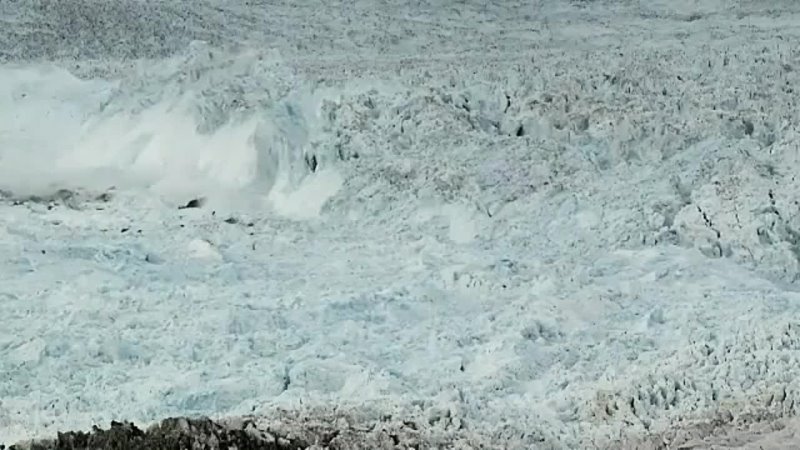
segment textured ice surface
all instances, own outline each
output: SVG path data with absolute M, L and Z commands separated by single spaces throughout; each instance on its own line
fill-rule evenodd
M 800 228 L 797 184 L 800 60 L 797 6 L 789 2 L 466 2 L 450 7 L 434 2 L 384 3 L 223 2 L 28 2 L 0 3 L 0 190 L 0 317 L 0 443 L 118 419 L 146 422 L 177 414 L 224 416 L 333 406 L 372 417 L 411 417 L 441 431 L 466 430 L 507 448 L 575 448 L 668 434 L 676 425 L 736 416 L 779 418 L 796 414 L 800 354 Z M 177 209 L 193 198 L 206 198 L 203 208 Z

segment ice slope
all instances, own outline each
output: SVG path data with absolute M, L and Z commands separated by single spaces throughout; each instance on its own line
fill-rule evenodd
M 798 14 L 792 3 L 704 2 L 483 4 L 464 1 L 457 9 L 424 2 L 409 4 L 258 4 L 237 8 L 226 3 L 53 2 L 50 9 L 1 6 L 0 40 L 16 42 L 0 70 L 0 236 L 0 316 L 7 318 L 0 336 L 0 443 L 121 419 L 148 421 L 182 414 L 237 415 L 328 406 L 376 417 L 412 418 L 441 433 L 469 433 L 505 448 L 580 448 L 669 434 L 684 424 L 793 416 L 798 395 L 798 297 L 797 148 Z M 208 198 L 202 209 L 177 209 L 197 196 Z

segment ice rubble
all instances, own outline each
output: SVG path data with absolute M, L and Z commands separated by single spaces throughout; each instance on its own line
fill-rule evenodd
M 0 299 L 8 331 L 0 335 L 0 442 L 116 419 L 151 421 L 178 414 L 236 415 L 323 405 L 424 419 L 432 429 L 469 431 L 506 446 L 572 448 L 671 432 L 678 423 L 725 418 L 794 416 L 797 394 L 799 218 L 793 169 L 797 164 L 797 86 L 800 61 L 790 5 L 774 6 L 786 16 L 741 1 L 729 8 L 710 2 L 693 9 L 654 1 L 634 9 L 615 3 L 538 9 L 541 29 L 530 30 L 514 9 L 467 4 L 463 14 L 492 19 L 459 43 L 447 37 L 462 29 L 452 14 L 402 16 L 377 45 L 405 50 L 388 57 L 366 53 L 363 43 L 383 18 L 360 9 L 330 15 L 331 26 L 352 12 L 365 27 L 327 55 L 313 29 L 298 31 L 296 46 L 271 36 L 278 50 L 223 50 L 231 35 L 206 36 L 206 45 L 179 33 L 171 42 L 142 47 L 137 62 L 81 62 L 80 69 L 64 62 L 70 52 L 45 45 L 34 48 L 73 72 L 27 64 L 2 68 L 0 166 L 9 199 L 0 212 Z M 95 193 L 62 206 L 54 199 L 33 201 L 29 195 L 65 186 Z M 214 197 L 206 209 L 177 211 L 174 206 L 198 195 Z M 426 43 L 441 50 L 426 60 L 414 54 Z M 497 32 L 496 22 L 518 26 L 510 36 Z M 191 20 L 218 21 L 208 8 Z M 78 49 L 96 56 L 106 50 L 89 45 Z M 423 38 L 403 40 L 403 26 Z M 284 29 L 299 12 L 287 7 Z M 112 184 L 118 187 L 101 199 L 93 198 Z M 526 38 L 536 45 L 512 52 Z

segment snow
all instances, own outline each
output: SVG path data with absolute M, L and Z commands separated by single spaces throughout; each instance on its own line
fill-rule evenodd
M 712 1 L 588 2 L 418 2 L 234 3 L 196 0 L 192 2 L 56 2 L 49 8 L 0 4 L 0 306 L 0 444 L 118 420 L 153 422 L 168 416 L 202 414 L 219 417 L 331 408 L 374 419 L 387 415 L 418 420 L 435 433 L 467 433 L 503 448 L 601 448 L 675 434 L 677 428 L 703 441 L 703 424 L 723 417 L 777 420 L 797 414 L 800 347 L 800 228 L 797 198 L 798 95 L 800 11 L 793 2 Z M 202 208 L 178 208 L 202 197 Z
M 284 175 L 278 178 L 269 193 L 268 198 L 277 214 L 290 218 L 309 219 L 319 217 L 322 208 L 326 202 L 338 192 L 343 183 L 342 178 L 335 169 L 324 169 L 310 175 L 298 186 L 292 186 Z

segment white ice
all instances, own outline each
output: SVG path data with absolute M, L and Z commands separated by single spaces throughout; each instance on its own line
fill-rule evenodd
M 651 2 L 377 2 L 290 2 L 246 7 L 208 0 L 182 3 L 115 3 L 92 12 L 77 2 L 51 13 L 0 5 L 0 42 L 19 44 L 0 58 L 0 190 L 0 444 L 118 420 L 149 422 L 176 415 L 232 416 L 335 405 L 343 410 L 418 418 L 433 429 L 466 431 L 505 448 L 588 448 L 665 432 L 682 423 L 700 423 L 724 415 L 778 418 L 795 415 L 800 393 L 800 205 L 799 159 L 800 13 L 792 2 L 713 1 Z M 32 27 L 63 26 L 68 17 L 89 18 L 93 13 L 108 26 L 84 22 L 62 44 L 19 37 Z M 178 209 L 194 198 L 205 198 L 203 208 Z M 92 25 L 106 35 L 87 37 Z

